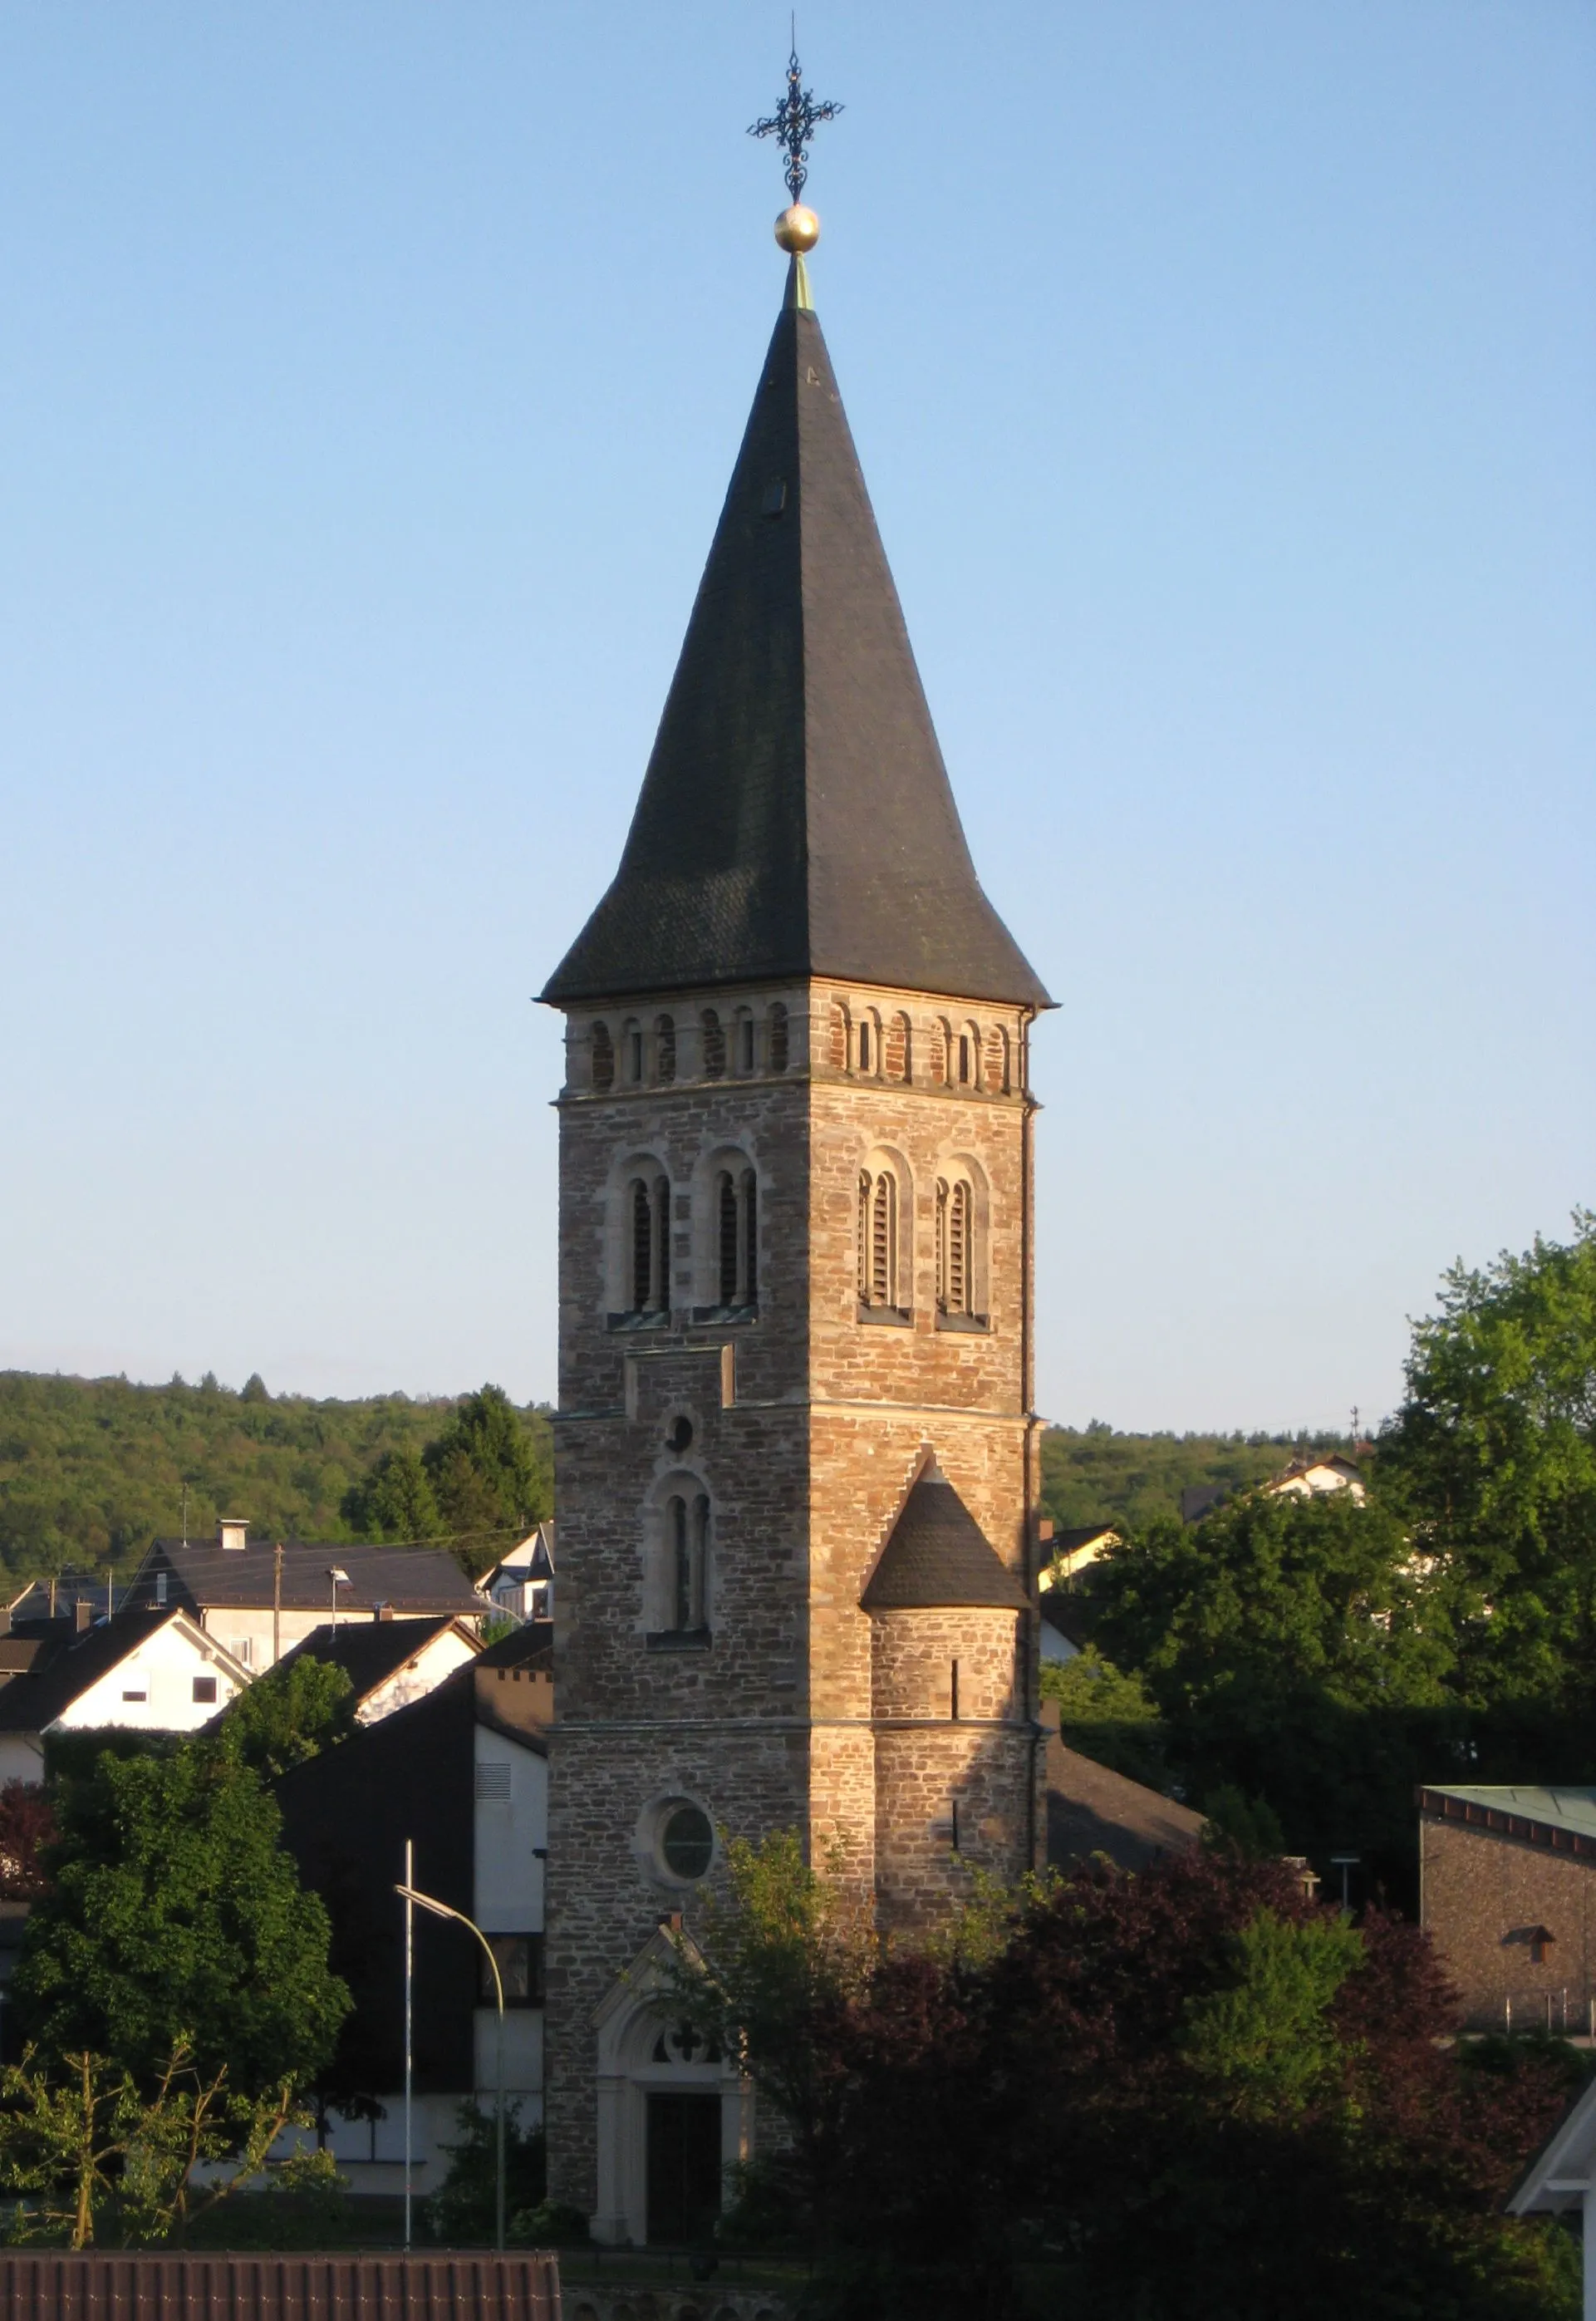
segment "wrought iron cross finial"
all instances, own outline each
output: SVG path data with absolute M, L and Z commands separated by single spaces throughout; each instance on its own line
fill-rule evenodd
M 801 68 L 795 45 L 795 30 L 787 70 L 787 92 L 772 116 L 763 118 L 750 126 L 748 134 L 759 139 L 774 135 L 787 152 L 784 175 L 793 205 L 798 205 L 808 175 L 805 152 L 818 123 L 834 119 L 845 108 L 832 101 L 815 105 L 812 91 L 803 87 Z

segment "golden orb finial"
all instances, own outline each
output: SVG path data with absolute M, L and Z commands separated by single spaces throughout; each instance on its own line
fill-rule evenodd
M 780 248 L 790 253 L 802 254 L 812 250 L 818 242 L 821 229 L 818 216 L 812 209 L 801 204 L 795 203 L 778 215 L 774 229 L 775 240 Z

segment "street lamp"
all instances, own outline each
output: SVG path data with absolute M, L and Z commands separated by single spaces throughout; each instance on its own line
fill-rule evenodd
M 495 2070 L 496 2085 L 495 2124 L 496 2164 L 495 2246 L 502 2253 L 505 2246 L 504 2071 L 503 2067 L 504 2001 L 502 1978 L 497 1959 L 486 1936 L 467 1915 L 419 1890 L 411 1884 L 400 1883 L 394 1889 L 407 1902 L 441 1918 L 459 1923 L 471 1932 L 481 1945 L 493 1973 L 496 2004 Z M 407 1948 L 407 1983 L 412 1970 Z M 407 1998 L 407 2023 L 410 2010 Z
M 340 1567 L 328 1567 L 326 1573 L 331 1587 L 331 1625 L 336 1630 L 338 1609 L 338 1590 L 340 1586 L 347 1588 L 352 1585 L 348 1573 Z
M 1332 1865 L 1341 1870 L 1341 1906 L 1344 1912 L 1349 1913 L 1349 1874 L 1352 1868 L 1361 1866 L 1361 1855 L 1356 1852 L 1334 1853 L 1330 1858 Z

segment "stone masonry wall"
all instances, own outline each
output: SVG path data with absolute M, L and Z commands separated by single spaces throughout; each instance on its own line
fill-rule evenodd
M 572 1017 L 561 1114 L 560 1394 L 555 1436 L 560 1584 L 556 1592 L 557 1704 L 550 1740 L 547 2058 L 552 2196 L 594 2207 L 594 2011 L 668 1911 L 693 1899 L 664 1873 L 652 1835 L 664 1800 L 691 1800 L 731 1834 L 799 1827 L 817 1857 L 837 1847 L 893 1926 L 923 1924 L 956 1896 L 973 1858 L 1007 1877 L 1027 1865 L 1035 1822 L 1034 1620 L 1017 1655 L 1014 1615 L 954 1615 L 924 1647 L 971 1666 L 962 1721 L 897 1733 L 880 1725 L 864 1587 L 928 1442 L 1001 1557 L 1029 1585 L 1038 1426 L 1029 1414 L 1027 1028 L 1015 1011 L 885 993 L 842 994 L 851 1030 L 832 1050 L 833 987 L 670 998 L 675 1078 L 659 1082 L 658 1003 L 638 1001 Z M 861 1322 L 857 1291 L 856 1188 L 865 1155 L 885 1148 L 905 1191 L 901 1224 L 907 1320 Z M 671 1491 L 712 1503 L 707 1636 L 658 1634 L 661 1504 Z M 938 1328 L 932 1271 L 938 1170 L 957 1169 L 975 1186 L 982 1314 L 966 1328 Z M 670 1311 L 621 1319 L 615 1287 L 627 1277 L 625 1186 L 631 1167 L 668 1183 Z M 715 1175 L 747 1164 L 757 1179 L 757 1316 L 715 1309 Z M 865 1019 L 893 1030 L 867 1050 L 883 1076 L 858 1070 L 857 1025 Z M 961 1036 L 973 1058 L 968 1085 L 932 1083 L 930 1065 L 956 1073 Z M 699 1028 L 709 1006 L 725 1038 L 725 1075 L 703 1077 L 721 1050 Z M 630 1078 L 630 1024 L 644 1027 L 643 1074 Z M 786 1007 L 786 1067 L 776 1070 L 775 1003 Z M 594 1084 L 594 1019 L 607 1030 L 600 1088 Z M 952 1861 L 949 1799 L 957 1796 L 961 1861 Z
M 1596 1864 L 1497 1832 L 1420 1814 L 1422 1918 L 1447 1970 L 1462 1991 L 1467 2028 L 1478 2031 L 1502 2030 L 1510 1995 L 1515 2029 L 1545 2023 L 1549 2001 L 1554 2028 L 1562 2030 L 1566 1993 L 1567 2029 L 1583 2034 L 1591 2028 L 1590 2000 L 1596 1993 Z M 1538 1966 L 1532 1958 L 1531 1932 L 1544 1926 L 1554 1937 Z

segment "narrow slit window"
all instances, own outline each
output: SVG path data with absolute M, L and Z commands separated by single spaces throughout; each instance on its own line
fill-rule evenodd
M 745 1014 L 741 1018 L 739 1028 L 739 1068 L 745 1074 L 752 1073 L 755 1064 L 755 1024 L 751 1014 Z
M 640 1085 L 644 1078 L 644 1035 L 640 1025 L 632 1022 L 626 1026 L 624 1036 L 624 1051 L 628 1082 L 634 1086 Z
M 648 1185 L 640 1179 L 634 1180 L 631 1190 L 632 1260 L 631 1307 L 636 1312 L 645 1311 L 650 1303 L 653 1277 L 653 1206 Z
M 736 1186 L 730 1171 L 721 1171 L 717 1185 L 719 1281 L 719 1301 L 724 1307 L 738 1304 L 739 1262 L 738 1203 Z
M 858 1034 L 858 1068 L 862 1074 L 872 1070 L 871 1024 L 867 1020 L 860 1024 Z
M 741 1206 L 739 1240 L 741 1270 L 738 1302 L 746 1306 L 755 1306 L 758 1296 L 757 1179 L 750 1168 L 743 1172 L 740 1185 Z
M 692 1627 L 692 1551 L 688 1527 L 688 1512 L 685 1498 L 674 1495 L 667 1505 L 671 1545 L 674 1598 L 674 1625 L 679 1632 Z

